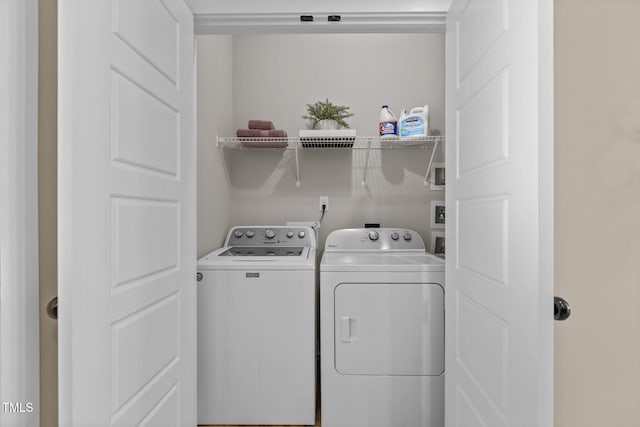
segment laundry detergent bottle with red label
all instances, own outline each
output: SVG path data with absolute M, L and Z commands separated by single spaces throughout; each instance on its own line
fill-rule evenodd
M 389 110 L 388 105 L 383 105 L 380 113 L 379 128 L 379 134 L 380 138 L 385 139 L 398 139 L 398 124 L 396 116 Z

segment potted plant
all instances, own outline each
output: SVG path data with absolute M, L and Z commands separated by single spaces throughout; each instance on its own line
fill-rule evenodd
M 354 115 L 347 111 L 350 107 L 335 105 L 327 99 L 323 102 L 319 101 L 314 104 L 307 104 L 307 114 L 301 117 L 310 120 L 312 123 L 312 129 L 330 129 L 349 128 L 349 126 L 345 119 Z

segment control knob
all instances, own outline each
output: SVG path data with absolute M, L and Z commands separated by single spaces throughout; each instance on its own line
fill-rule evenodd
M 253 238 L 255 234 L 252 230 L 250 230 L 246 232 L 246 236 L 249 238 Z
M 379 237 L 379 233 L 376 231 L 370 231 L 368 234 L 369 239 L 372 241 L 377 241 Z
M 234 233 L 234 235 L 237 239 L 238 238 L 242 237 L 243 233 L 244 232 L 240 230 L 236 230 Z
M 303 238 L 304 238 L 306 234 L 305 235 L 305 231 L 302 231 L 302 230 L 298 232 L 298 237 L 302 239 Z
M 403 237 L 405 241 L 409 241 L 413 238 L 412 237 L 411 233 L 407 232 L 405 232 L 403 236 Z
M 292 231 L 287 231 L 286 235 L 288 239 L 289 238 L 292 238 L 294 236 L 294 232 Z
M 390 237 L 391 237 L 392 240 L 397 241 L 399 238 L 399 234 L 397 232 L 393 232 Z
M 273 239 L 275 237 L 275 233 L 270 229 L 269 229 L 265 231 L 265 237 L 268 239 Z

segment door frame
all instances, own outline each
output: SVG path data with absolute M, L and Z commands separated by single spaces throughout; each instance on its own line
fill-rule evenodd
M 0 199 L 0 306 L 0 401 L 4 402 L 0 409 L 0 425 L 30 426 L 39 424 L 39 330 L 38 203 L 37 198 L 38 156 L 38 0 L 4 0 L 0 6 L 0 53 L 3 57 L 0 61 Z M 6 409 L 6 401 L 17 405 L 18 411 Z
M 538 313 L 544 323 L 540 328 L 539 344 L 541 348 L 551 348 L 549 354 L 541 354 L 538 373 L 540 393 L 544 397 L 541 403 L 537 421 L 539 426 L 553 426 L 555 401 L 554 388 L 554 321 L 550 304 L 554 296 L 554 242 L 555 238 L 554 217 L 554 101 L 554 0 L 538 1 L 538 89 L 538 149 L 539 181 L 538 208 L 540 241 L 539 246 L 539 288 Z M 551 390 L 550 396 L 545 390 Z M 550 330 L 551 334 L 543 333 Z
M 37 168 L 32 166 L 37 165 L 37 156 L 33 155 L 22 158 L 14 152 L 10 153 L 4 152 L 5 148 L 3 145 L 0 159 L 11 159 L 14 165 L 23 165 L 22 171 L 26 171 L 28 181 L 32 182 L 31 191 L 23 193 L 17 197 L 23 200 L 13 200 L 7 199 L 4 193 L 0 193 L 0 201 L 4 202 L 6 201 L 17 202 L 17 206 L 22 206 L 26 208 L 26 212 L 37 212 L 37 199 L 32 195 L 37 195 L 36 188 Z M 541 186 L 547 189 L 553 189 L 553 146 L 552 142 L 548 146 L 542 147 L 540 155 L 543 168 L 548 174 Z M 13 65 L 21 68 L 22 73 L 18 73 L 22 79 L 30 81 L 32 88 L 37 88 L 37 59 L 31 64 L 23 64 L 18 61 L 8 62 Z M 27 218 L 21 218 L 21 222 L 32 224 L 32 227 L 24 227 L 24 236 L 27 237 L 35 235 L 36 243 L 28 252 L 26 257 L 37 265 L 37 232 L 37 216 L 35 223 Z M 35 21 L 36 32 L 37 30 L 37 0 L 8 0 L 10 4 L 28 3 L 31 13 L 26 12 L 26 18 L 23 12 L 23 18 L 27 19 L 31 16 L 31 21 Z M 553 254 L 552 251 L 540 255 L 545 260 L 541 276 L 551 280 L 553 279 L 552 268 L 553 270 Z M 241 23 L 235 26 L 233 33 L 244 33 L 258 32 L 260 25 L 256 26 Z M 38 53 L 37 38 L 31 39 L 25 35 L 24 36 L 28 41 L 25 51 Z M 549 200 L 543 199 L 540 207 L 541 211 L 546 212 L 553 211 L 553 200 L 551 196 Z M 37 93 L 35 98 L 27 102 L 27 106 L 23 107 L 25 111 L 33 111 L 37 109 Z M 553 38 L 552 34 L 547 34 L 540 40 L 541 46 L 552 46 L 553 42 Z M 201 29 L 200 31 L 196 30 L 196 35 L 209 33 L 226 34 L 232 33 L 228 29 L 225 31 L 212 31 L 210 28 L 208 31 Z M 389 21 L 386 26 L 384 22 L 377 22 L 376 28 L 385 27 L 388 29 L 392 28 L 396 30 L 399 29 Z M 315 27 L 315 31 L 304 31 L 301 27 L 299 33 L 310 32 L 336 32 L 334 31 L 327 31 L 328 25 L 321 28 Z M 548 127 L 543 130 L 541 125 L 541 133 L 552 139 L 552 127 Z M 28 121 L 26 128 L 30 124 L 37 123 L 37 113 L 32 112 L 31 117 Z M 553 229 L 553 217 L 550 216 L 544 226 L 548 229 Z M 546 84 L 552 84 L 553 76 L 551 72 L 551 75 L 542 75 Z M 200 23 L 205 24 L 198 18 L 206 18 L 195 10 L 196 26 Z M 549 419 L 549 413 L 545 413 L 542 417 L 540 425 L 551 425 L 543 422 Z M 38 380 L 37 375 L 33 375 L 29 382 L 32 386 L 35 379 L 35 386 L 37 390 Z M 549 355 L 549 359 L 546 364 L 548 365 L 551 373 L 553 368 L 552 355 Z M 35 357 L 35 368 L 30 371 L 37 374 L 38 357 Z M 541 116 L 550 117 L 552 122 L 552 112 L 547 111 L 547 112 Z M 552 61 L 552 50 L 549 50 L 549 57 L 544 60 Z M 4 361 L 4 352 L 0 357 L 0 367 Z M 37 316 L 38 310 L 34 310 L 36 322 L 36 332 L 37 330 Z M 359 16 L 366 21 L 368 13 Z M 35 65 L 36 70 L 31 73 L 27 72 Z M 552 249 L 552 242 L 547 242 L 546 246 Z M 36 279 L 34 289 L 37 297 L 37 281 Z M 552 337 L 539 337 L 545 340 L 552 340 Z M 0 226 L 5 227 L 3 216 Z M 356 28 L 352 28 L 350 32 L 359 32 Z M 360 27 L 360 32 L 365 32 L 364 27 Z M 411 13 L 403 15 L 408 19 Z M 35 141 L 24 141 L 33 144 Z M 410 32 L 416 32 L 414 27 Z M 7 268 L 2 263 L 1 268 Z M 370 18 L 374 18 L 375 14 L 372 14 Z M 398 21 L 394 21 L 395 25 L 398 25 Z M 19 116 L 17 111 L 14 117 Z M 214 18 L 210 14 L 209 19 Z M 547 371 L 545 376 L 550 375 Z M 34 143 L 37 145 L 37 138 Z M 543 11 L 548 13 L 553 11 Z M 541 306 L 541 310 L 546 309 Z M 35 8 L 36 13 L 32 12 Z M 435 31 L 432 27 L 431 32 Z M 550 237 L 553 238 L 553 232 Z M 23 262 L 26 259 L 22 257 Z M 270 30 L 274 30 L 271 26 Z M 27 167 L 31 164 L 31 168 Z M 33 268 L 29 268 L 33 272 Z M 37 342 L 35 345 L 37 350 Z M 3 80 L 3 85 L 6 84 Z M 266 25 L 263 30 L 267 28 Z M 35 73 L 34 77 L 31 76 Z

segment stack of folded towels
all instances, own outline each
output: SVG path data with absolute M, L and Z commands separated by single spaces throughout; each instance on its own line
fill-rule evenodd
M 249 147 L 279 148 L 283 148 L 287 146 L 287 141 L 251 141 L 251 138 L 287 138 L 287 132 L 283 130 L 279 130 L 275 129 L 273 122 L 265 120 L 248 120 L 248 129 L 237 129 L 236 135 L 240 138 L 248 138 L 243 140 L 242 139 L 242 144 Z
M 286 131 L 282 130 L 278 130 L 274 128 L 273 122 L 264 120 L 248 120 L 248 129 L 237 129 L 237 137 L 251 137 L 272 138 L 276 138 L 287 137 Z

